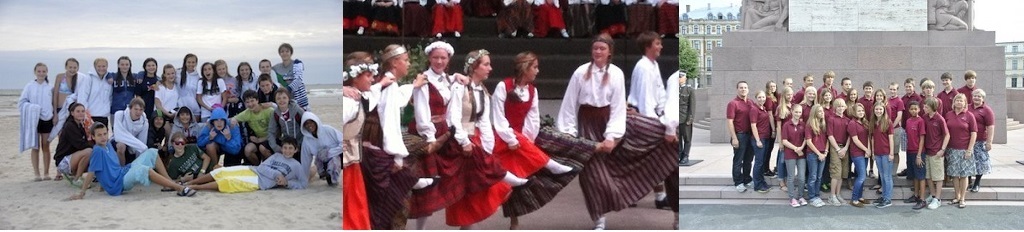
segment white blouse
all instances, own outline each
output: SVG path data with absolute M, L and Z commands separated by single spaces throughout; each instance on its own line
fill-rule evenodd
M 631 79 L 630 90 L 627 100 L 630 105 L 636 106 L 640 114 L 648 117 L 657 118 L 666 111 L 664 111 L 666 100 L 666 91 L 663 83 L 661 74 L 656 61 L 650 59 L 644 55 L 636 64 L 632 73 Z
M 610 106 L 610 117 L 605 130 L 605 140 L 619 139 L 624 135 L 626 126 L 626 100 L 624 82 L 624 75 L 620 68 L 612 64 L 605 70 L 596 66 L 591 69 L 590 80 L 584 80 L 584 75 L 591 64 L 589 62 L 578 67 L 572 76 L 562 102 L 556 123 L 560 132 L 577 135 L 578 131 L 577 118 L 577 111 L 581 105 L 588 105 L 596 107 Z M 607 84 L 602 84 L 604 76 L 607 71 L 610 75 Z
M 452 89 L 452 103 L 457 102 L 461 104 L 459 110 L 454 112 L 449 109 L 449 124 L 453 124 L 456 129 L 453 137 L 458 141 L 460 145 L 464 146 L 471 143 L 468 137 L 468 130 L 474 130 L 479 129 L 482 148 L 489 154 L 492 154 L 495 140 L 491 124 L 490 101 L 487 97 L 474 98 L 482 108 L 476 110 L 483 113 L 479 120 L 474 123 L 475 128 L 463 128 L 461 122 L 463 117 L 461 107 L 472 107 L 470 106 L 461 106 L 463 99 L 466 95 L 466 91 L 475 91 L 470 94 L 478 94 L 482 95 L 484 90 L 484 86 L 473 83 L 470 87 L 466 88 Z
M 505 82 L 503 81 L 497 84 L 494 90 L 493 99 L 492 110 L 494 117 L 494 127 L 496 132 L 501 139 L 511 146 L 518 145 L 518 141 L 505 113 L 504 105 L 509 93 L 505 92 Z M 532 105 L 526 116 L 522 131 L 523 135 L 532 141 L 535 139 L 539 132 L 540 127 L 539 106 L 538 92 L 535 87 L 532 92 Z M 531 96 L 520 96 L 521 100 Z M 517 85 L 516 89 L 524 88 Z
M 362 93 L 369 102 L 369 110 L 373 111 L 376 107 L 383 133 L 383 149 L 389 154 L 396 156 L 396 158 L 403 158 L 409 155 L 409 153 L 402 138 L 401 125 L 402 108 L 408 105 L 414 89 L 412 84 L 402 85 L 400 87 L 398 83 L 394 83 L 383 89 L 380 84 L 371 85 L 371 91 Z M 387 72 L 384 78 L 395 78 L 394 74 Z
M 176 84 L 174 84 L 174 89 L 169 89 L 162 84 L 159 84 L 157 89 L 155 93 L 155 99 L 159 100 L 165 110 L 172 113 L 176 113 L 175 108 L 178 108 L 179 98 L 178 92 L 178 88 L 181 88 Z
M 678 71 L 670 76 L 667 81 L 665 90 L 667 93 L 665 97 L 667 102 L 665 108 L 664 113 L 659 120 L 666 126 L 666 135 L 675 135 L 680 122 L 679 111 L 679 88 L 680 72 Z
M 418 134 L 426 138 L 426 142 L 432 142 L 436 141 L 435 133 L 437 131 L 431 119 L 430 108 L 430 102 L 429 84 L 435 87 L 444 101 L 448 103 L 446 117 L 449 126 L 454 125 L 459 128 L 458 121 L 452 121 L 452 115 L 461 113 L 461 101 L 452 101 L 452 93 L 462 91 L 463 85 L 459 83 L 450 75 L 443 73 L 435 73 L 432 69 L 424 72 L 428 79 L 429 83 L 418 88 L 413 94 L 414 112 Z

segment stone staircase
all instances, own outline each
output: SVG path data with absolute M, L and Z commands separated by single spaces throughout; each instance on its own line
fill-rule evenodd
M 1012 118 L 1007 118 L 1007 131 L 1012 131 L 1024 128 L 1024 125 L 1017 121 Z
M 788 198 L 787 194 L 779 189 L 779 180 L 775 178 L 768 178 L 767 182 L 772 187 L 769 193 L 759 193 L 749 189 L 743 193 L 737 192 L 732 184 L 732 180 L 730 174 L 693 174 L 683 173 L 680 178 L 680 195 L 682 200 L 697 199 L 727 202 L 731 200 L 756 200 L 786 202 Z M 995 177 L 985 177 L 979 193 L 968 193 L 967 197 L 968 201 L 1024 201 L 1024 180 L 1017 178 Z M 894 190 L 892 198 L 900 203 L 911 195 L 910 182 L 900 176 L 894 179 Z M 878 183 L 877 179 L 867 178 L 864 184 L 864 198 L 873 200 L 882 196 L 869 188 Z M 942 199 L 950 199 L 954 196 L 952 184 L 944 188 L 941 195 Z M 852 192 L 845 188 L 845 182 L 841 194 L 844 199 L 850 199 Z M 828 196 L 828 192 L 824 192 L 824 196 Z

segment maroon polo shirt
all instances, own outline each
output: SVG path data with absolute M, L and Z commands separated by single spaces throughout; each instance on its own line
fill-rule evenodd
M 791 103 L 795 104 L 799 104 L 803 101 L 805 93 L 805 88 L 807 87 L 802 87 L 804 88 L 800 88 L 794 95 L 792 100 L 791 98 Z
M 956 90 L 959 93 L 963 93 L 966 97 L 967 102 L 973 102 L 973 98 L 972 100 L 974 90 L 977 89 L 977 86 L 973 87 L 975 88 L 970 88 L 966 85 Z
M 977 129 L 977 137 L 976 141 L 986 141 L 987 139 L 988 131 L 987 127 L 994 125 L 995 121 L 994 114 L 991 108 L 986 104 L 984 104 L 980 107 L 972 107 L 971 111 L 976 119 Z
M 845 117 L 845 113 L 842 114 L 842 116 L 837 115 L 833 112 L 834 113 L 827 113 L 827 115 L 833 115 L 826 118 L 826 122 L 829 133 L 835 140 L 839 145 L 846 145 L 846 141 L 849 137 L 849 132 L 848 134 L 847 127 L 849 122 L 849 118 Z
M 753 105 L 749 114 L 750 115 L 749 119 L 751 123 L 756 123 L 759 139 L 764 139 L 769 138 L 772 131 L 769 113 L 766 108 L 763 108 L 756 105 Z
M 925 132 L 928 136 L 925 136 L 925 151 L 928 156 L 943 156 L 945 155 L 936 153 L 942 148 L 944 138 L 949 132 L 944 118 L 937 112 L 929 118 L 926 113 L 925 116 Z
M 802 105 L 803 111 L 801 116 L 801 120 L 804 122 L 808 121 L 810 114 L 812 113 L 811 110 L 813 108 L 813 104 L 812 106 L 805 105 Z
M 940 105 L 940 111 L 937 111 L 944 116 L 950 111 L 952 110 L 952 106 L 954 97 L 959 93 L 955 89 L 948 92 L 948 93 L 943 90 L 939 90 L 939 91 L 936 97 L 940 100 L 941 104 Z M 972 101 L 968 97 L 967 101 Z
M 891 124 L 896 124 L 896 117 L 898 116 L 898 112 L 904 112 L 905 110 L 905 105 L 900 98 L 896 97 L 894 98 L 890 98 L 887 105 L 887 114 L 888 112 L 890 122 L 894 122 Z M 909 113 L 905 112 L 903 117 L 906 118 Z M 902 128 L 902 125 L 894 127 L 895 128 Z M 901 123 L 903 121 L 901 118 Z
M 812 126 L 806 125 L 805 130 L 804 138 L 809 139 L 814 146 L 818 151 L 823 153 L 827 152 L 828 132 L 827 128 L 821 128 L 820 133 L 814 133 Z M 806 150 L 806 154 L 811 154 L 812 152 L 811 147 L 807 145 Z
M 870 148 L 869 143 L 870 139 L 865 125 L 861 124 L 859 120 L 852 119 L 848 124 L 847 130 L 850 136 L 857 136 L 856 139 L 860 141 L 863 146 Z M 851 157 L 862 157 L 866 155 L 866 151 L 861 149 L 851 140 L 851 145 L 850 153 Z
M 904 127 L 906 131 L 907 139 L 907 149 L 908 154 L 912 154 L 919 153 L 918 145 L 921 140 L 920 136 L 927 135 L 925 128 L 925 122 L 923 118 L 919 117 L 910 117 L 907 121 Z
M 750 99 L 742 99 L 738 96 L 728 103 L 727 108 L 727 119 L 733 119 L 733 125 L 737 134 L 740 133 L 751 133 L 750 122 L 750 113 L 752 105 Z
M 891 123 L 886 127 L 881 127 L 881 125 L 874 125 L 875 132 L 871 133 L 874 144 L 873 149 L 872 149 L 875 155 L 891 155 L 890 143 L 889 136 L 893 134 L 894 127 Z
M 905 95 L 900 99 L 901 101 L 904 105 L 904 110 L 902 122 L 905 125 L 910 113 L 909 114 L 910 105 L 912 101 L 916 101 L 920 104 L 923 104 L 923 100 L 920 94 L 915 93 L 912 95 Z M 918 109 L 923 112 L 923 107 Z
M 946 114 L 945 118 L 950 138 L 948 145 L 949 149 L 956 149 L 961 150 L 974 149 L 969 147 L 970 143 L 970 133 L 974 132 L 978 132 L 976 120 L 972 112 L 966 110 L 958 114 L 957 112 L 951 111 Z
M 838 92 L 834 87 L 834 86 L 827 87 L 823 85 L 824 86 L 822 86 L 818 88 L 819 93 L 820 95 L 821 91 L 826 89 L 830 91 L 832 94 L 833 98 L 837 97 L 838 96 Z
M 791 120 L 786 120 L 788 121 L 783 122 L 782 129 L 781 133 L 784 139 L 790 143 L 796 146 L 802 145 L 804 141 L 805 127 L 805 123 L 802 121 L 798 122 L 795 126 Z M 802 157 L 797 155 L 795 151 L 788 148 L 784 147 L 784 159 L 797 159 Z

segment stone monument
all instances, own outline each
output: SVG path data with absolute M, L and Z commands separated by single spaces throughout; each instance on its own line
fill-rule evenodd
M 748 97 L 752 98 L 757 91 L 763 90 L 766 82 L 772 79 L 780 85 L 784 78 L 793 78 L 796 86 L 801 86 L 801 77 L 809 73 L 815 77 L 814 87 L 822 86 L 821 76 L 830 69 L 838 75 L 833 85 L 840 89 L 840 78 L 850 77 L 859 91 L 865 81 L 875 82 L 875 89 L 887 89 L 889 83 L 897 82 L 903 95 L 903 83 L 906 78 L 933 80 L 938 87 L 936 93 L 942 89 L 939 76 L 946 71 L 954 75 L 953 87 L 958 88 L 964 85 L 963 75 L 966 70 L 975 70 L 978 75 L 977 87 L 985 90 L 988 94 L 987 101 L 996 115 L 994 143 L 1006 143 L 1006 121 L 1007 117 L 1004 52 L 1002 48 L 995 45 L 995 32 L 971 30 L 970 19 L 970 4 L 960 0 L 929 0 L 925 5 L 923 0 L 873 0 L 857 1 L 835 0 L 808 0 L 799 2 L 781 0 L 778 5 L 785 7 L 792 3 L 792 7 L 779 9 L 774 12 L 788 12 L 789 16 L 776 18 L 789 22 L 779 27 L 778 21 L 767 24 L 745 17 L 742 22 L 749 31 L 736 31 L 723 34 L 723 46 L 715 49 L 714 79 L 708 95 L 708 104 L 711 120 L 711 143 L 729 143 L 729 136 L 725 110 L 728 102 L 736 96 L 735 84 L 742 80 L 747 81 L 750 89 Z M 755 4 L 751 7 L 743 6 L 744 15 L 764 16 L 765 3 L 769 6 L 776 0 L 746 0 L 744 4 Z M 882 9 L 867 2 L 884 2 L 893 8 Z M 832 19 L 824 20 L 816 15 L 842 15 Z M 813 13 L 804 11 L 810 5 L 819 12 Z M 864 28 L 883 28 L 872 31 Z M 912 19 L 906 19 L 907 15 L 914 15 Z M 853 25 L 859 30 L 849 30 Z M 933 26 L 931 16 L 935 18 Z

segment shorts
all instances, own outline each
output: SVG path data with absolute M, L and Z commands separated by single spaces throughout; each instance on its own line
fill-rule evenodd
M 71 166 L 70 164 L 72 155 L 69 154 L 62 159 L 57 166 L 57 171 L 61 174 L 72 176 L 74 175 L 71 170 Z
M 918 180 L 925 180 L 926 178 L 927 162 L 927 158 L 924 153 L 916 152 L 908 152 L 906 163 L 907 163 L 908 177 L 909 179 Z M 918 156 L 923 160 L 920 167 L 916 165 L 916 160 Z
M 844 179 L 849 178 L 850 166 L 850 157 L 851 156 L 847 155 L 840 159 L 838 152 L 831 146 L 829 146 L 829 154 L 830 164 L 828 169 L 830 176 L 834 179 Z
M 896 127 L 894 131 L 895 148 L 893 148 L 897 151 L 906 151 L 907 142 L 906 135 L 904 128 L 900 127 Z M 893 152 L 894 154 L 898 154 L 898 152 Z
M 927 156 L 926 161 L 925 168 L 927 169 L 927 173 L 926 177 L 932 181 L 943 181 L 945 176 L 945 172 L 943 162 L 944 164 L 944 156 Z
M 39 134 L 46 133 L 51 133 L 52 129 L 53 129 L 54 125 L 52 120 L 42 121 L 44 120 L 39 120 L 38 124 L 37 125 L 37 133 L 41 133 Z
M 123 180 L 123 191 L 129 191 L 136 185 L 150 186 L 151 182 L 149 175 L 149 171 L 155 167 L 158 156 L 156 149 L 148 149 L 140 155 L 132 162 L 130 164 L 130 168 L 126 173 Z
M 110 126 L 109 121 L 107 117 L 92 117 L 93 121 L 97 123 L 102 123 L 108 127 Z
M 216 181 L 219 191 L 223 193 L 229 193 L 250 192 L 259 190 L 259 179 L 257 174 L 251 169 L 255 166 L 235 166 L 231 167 L 218 168 L 210 172 L 210 174 L 214 179 Z

